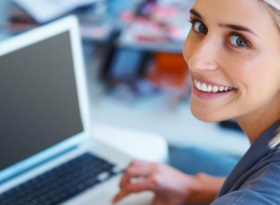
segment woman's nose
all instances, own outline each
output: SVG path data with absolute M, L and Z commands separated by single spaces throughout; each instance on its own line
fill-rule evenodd
M 205 37 L 202 41 L 196 44 L 191 52 L 187 63 L 189 67 L 190 70 L 195 71 L 207 71 L 216 70 L 217 68 L 217 51 L 218 47 L 214 40 L 209 38 Z

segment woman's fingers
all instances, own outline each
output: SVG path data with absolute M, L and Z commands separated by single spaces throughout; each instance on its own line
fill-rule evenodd
M 120 188 L 123 188 L 127 184 L 131 182 L 131 179 L 136 178 L 142 178 L 146 177 L 151 173 L 153 169 L 154 163 L 146 162 L 138 160 L 134 160 L 136 161 L 131 162 L 127 169 L 126 170 L 121 180 L 120 184 Z
M 151 204 L 152 205 L 162 205 L 162 204 L 158 197 L 155 196 Z
M 155 196 L 151 204 L 152 205 L 178 205 L 183 203 L 177 202 L 179 201 L 173 200 L 171 198 L 171 200 L 164 196 L 160 195 L 155 195 Z
M 130 194 L 145 191 L 152 191 L 156 196 L 153 202 L 153 205 L 176 205 L 181 203 L 187 197 L 190 184 L 192 184 L 192 178 L 186 175 L 163 164 L 159 164 L 141 161 L 134 161 L 129 165 L 124 174 L 122 178 L 120 183 L 120 187 L 121 191 L 117 194 L 113 201 L 113 202 L 117 202 L 121 200 Z
M 151 204 L 152 205 L 169 205 L 168 201 L 167 201 L 163 199 L 159 196 L 156 195 L 153 200 Z
M 135 193 L 141 192 L 144 191 L 151 190 L 152 187 L 151 184 L 150 180 L 145 180 L 145 179 L 143 180 L 138 182 L 134 182 L 127 184 L 126 185 L 126 186 L 122 188 L 120 192 L 114 197 L 113 202 L 114 203 L 115 203 L 121 200 L 130 194 Z
M 157 178 L 155 174 L 158 165 L 154 163 L 137 160 L 133 161 L 133 163 L 132 161 L 126 170 L 121 180 L 120 185 L 121 191 L 114 197 L 113 202 L 114 203 L 115 203 L 121 200 L 127 196 L 132 193 L 136 193 L 149 190 L 154 192 L 157 187 Z
M 113 198 L 112 203 L 116 203 L 120 201 L 131 193 L 125 191 L 121 191 Z
M 155 185 L 153 178 L 154 177 L 148 177 L 150 178 L 140 179 L 136 181 L 138 182 L 132 182 L 128 184 L 124 187 L 124 190 L 129 192 L 131 193 L 135 193 L 145 191 L 155 191 L 154 188 L 155 188 L 154 183 Z

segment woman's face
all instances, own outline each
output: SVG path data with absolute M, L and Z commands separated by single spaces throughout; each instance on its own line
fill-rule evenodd
M 271 103 L 279 93 L 280 87 L 280 33 L 270 13 L 262 1 L 256 0 L 197 0 L 196 3 L 190 13 L 190 20 L 192 23 L 192 28 L 185 42 L 183 54 L 184 58 L 187 63 L 191 74 L 193 85 L 191 101 L 191 109 L 193 114 L 199 119 L 205 121 L 218 121 L 245 116 L 256 113 L 260 109 L 264 109 L 269 108 Z

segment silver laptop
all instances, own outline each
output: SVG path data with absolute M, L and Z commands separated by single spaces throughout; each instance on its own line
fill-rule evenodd
M 112 198 L 118 189 L 118 184 L 122 171 L 129 161 L 130 157 L 113 148 L 102 145 L 102 150 L 92 134 L 87 86 L 77 21 L 76 17 L 71 16 L 12 38 L 0 43 L 0 205 L 54 205 L 58 204 L 73 205 L 110 205 Z M 149 194 L 140 194 L 124 200 L 121 204 L 140 205 L 149 204 L 151 198 Z

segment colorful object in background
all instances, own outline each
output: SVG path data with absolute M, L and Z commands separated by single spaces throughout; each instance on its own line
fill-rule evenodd
M 155 54 L 154 61 L 150 70 L 148 73 L 148 78 L 151 82 L 160 87 L 165 88 L 176 88 L 180 90 L 186 88 L 187 82 L 187 75 L 188 71 L 186 63 L 185 63 L 181 54 L 171 53 L 162 53 L 160 52 Z
M 189 99 L 189 84 L 187 80 L 188 78 L 188 71 L 186 63 L 184 62 L 182 54 L 172 53 L 159 52 L 155 54 L 152 66 L 149 71 L 147 75 L 148 80 L 155 86 L 163 91 L 167 94 L 167 104 L 169 108 L 173 109 L 177 108 L 179 103 Z

